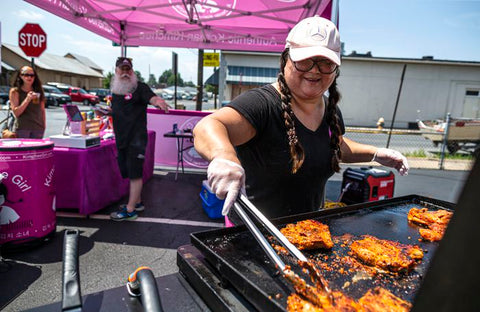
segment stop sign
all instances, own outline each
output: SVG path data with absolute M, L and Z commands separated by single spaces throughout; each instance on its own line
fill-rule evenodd
M 19 41 L 19 46 L 27 56 L 32 57 L 38 57 L 46 50 L 47 44 L 47 36 L 39 24 L 35 24 L 27 23 L 19 32 L 18 43 Z

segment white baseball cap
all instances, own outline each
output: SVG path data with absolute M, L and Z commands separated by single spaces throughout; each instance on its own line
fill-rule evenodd
M 298 61 L 317 56 L 322 56 L 328 58 L 339 66 L 341 63 L 340 59 L 341 49 L 340 35 L 335 25 L 329 20 L 315 15 L 315 16 L 304 19 L 294 26 L 287 36 L 285 48 L 289 48 L 290 58 L 294 61 Z

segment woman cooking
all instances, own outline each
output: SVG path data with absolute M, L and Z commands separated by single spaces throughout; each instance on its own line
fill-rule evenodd
M 23 66 L 20 70 L 15 79 L 14 85 L 9 94 L 9 98 L 11 109 L 16 118 L 14 129 L 17 137 L 20 138 L 34 138 L 39 139 L 43 138 L 46 126 L 45 103 L 45 98 L 41 82 L 35 70 L 29 66 Z
M 396 168 L 403 176 L 408 173 L 407 159 L 397 151 L 358 143 L 344 137 L 345 129 L 341 113 L 337 105 L 340 97 L 336 82 L 339 73 L 341 44 L 339 34 L 335 25 L 327 19 L 316 16 L 302 20 L 290 31 L 280 61 L 280 72 L 275 83 L 243 93 L 227 106 L 204 118 L 194 128 L 194 145 L 200 155 L 210 162 L 207 173 L 210 186 L 218 198 L 225 198 L 222 214 L 226 215 L 239 193 L 243 188 L 251 201 L 269 218 L 314 211 L 322 207 L 324 190 L 327 179 L 340 170 L 339 163 L 376 161 L 383 165 Z

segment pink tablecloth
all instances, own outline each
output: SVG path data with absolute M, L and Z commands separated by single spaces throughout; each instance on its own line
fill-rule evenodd
M 114 140 L 102 141 L 100 146 L 86 149 L 80 149 L 60 147 L 54 147 L 55 169 L 56 201 L 56 207 L 60 209 L 75 209 L 81 214 L 87 215 L 95 212 L 119 200 L 128 194 L 129 187 L 128 180 L 121 177 L 116 158 L 117 153 Z M 143 172 L 144 183 L 153 176 L 155 143 L 155 131 L 148 131 L 148 141 Z

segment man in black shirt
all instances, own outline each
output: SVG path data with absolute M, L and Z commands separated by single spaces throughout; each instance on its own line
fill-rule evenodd
M 163 99 L 155 95 L 148 85 L 138 81 L 132 67 L 132 59 L 124 57 L 119 57 L 116 62 L 115 76 L 112 79 L 111 89 L 112 91 L 112 111 L 113 125 L 118 153 L 117 160 L 123 178 L 128 178 L 130 181 L 130 186 L 129 199 L 127 205 L 121 205 L 119 211 L 113 212 L 110 216 L 112 220 L 119 221 L 136 219 L 138 215 L 137 212 L 143 210 L 144 206 L 141 199 L 141 195 L 143 184 L 143 165 L 145 157 L 145 151 L 147 143 L 147 120 L 146 116 L 147 106 L 149 104 L 162 109 L 168 112 L 168 105 Z

